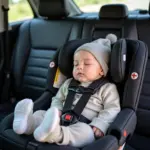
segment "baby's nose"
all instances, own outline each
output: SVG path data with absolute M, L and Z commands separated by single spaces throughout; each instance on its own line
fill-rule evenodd
M 80 70 L 83 69 L 83 65 L 78 65 L 78 68 L 76 69 Z

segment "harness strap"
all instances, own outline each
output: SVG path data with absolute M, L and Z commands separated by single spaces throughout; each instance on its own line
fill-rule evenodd
M 102 79 L 99 79 L 93 82 L 89 85 L 90 86 L 84 89 L 90 89 L 86 92 L 85 90 L 84 92 L 80 99 L 76 105 L 73 110 L 73 112 L 79 116 L 80 116 L 82 112 L 89 100 L 91 96 L 92 95 L 96 93 L 97 90 L 98 92 L 98 88 L 99 89 L 105 84 L 108 82 L 105 78 L 100 78 Z
M 79 119 L 80 122 L 83 122 L 89 124 L 91 121 L 82 115 L 81 115 Z
M 72 79 L 69 85 L 69 86 L 68 90 L 69 88 L 68 93 L 65 103 L 65 104 L 63 108 L 63 113 L 68 111 L 71 110 L 71 109 L 74 99 L 76 92 L 77 94 L 76 90 L 76 86 L 77 88 L 80 83 L 77 81 L 73 79 Z
M 88 102 L 91 96 L 92 95 L 96 93 L 96 91 L 100 89 L 104 84 L 108 83 L 108 80 L 106 78 L 103 78 L 96 80 L 93 82 L 87 87 L 83 87 L 78 85 L 81 84 L 77 81 L 73 79 L 72 80 L 70 83 L 69 87 L 69 91 L 67 96 L 63 110 L 63 114 L 69 113 L 68 112 L 73 115 L 75 119 L 72 120 L 75 121 L 77 120 L 83 122 L 87 122 L 85 123 L 89 122 L 89 120 L 83 116 L 81 114 L 83 110 Z M 72 106 L 74 99 L 76 93 L 78 93 L 82 94 L 81 98 L 79 100 L 73 110 L 72 111 Z M 72 122 L 71 124 L 72 124 L 76 122 Z M 64 118 L 63 121 L 64 122 L 65 122 Z

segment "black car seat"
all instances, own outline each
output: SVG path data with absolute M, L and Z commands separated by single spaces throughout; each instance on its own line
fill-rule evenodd
M 68 15 L 66 12 L 66 8 L 62 7 L 65 1 L 59 0 L 50 0 L 52 1 L 45 0 L 41 0 L 39 6 L 39 14 L 43 17 L 29 20 L 24 22 L 20 27 L 17 41 L 14 48 L 14 52 L 13 56 L 11 73 L 13 78 L 12 81 L 12 87 L 13 95 L 16 99 L 16 101 L 20 100 L 26 97 L 33 99 L 35 101 L 44 91 L 46 87 L 46 80 L 48 69 L 49 62 L 55 53 L 58 48 L 66 43 L 67 41 L 76 39 L 81 37 L 81 32 L 83 24 L 81 20 L 77 21 L 74 19 L 69 19 Z M 7 109 L 3 111 L 8 111 Z
M 132 135 L 136 125 L 136 110 L 138 103 L 139 98 L 143 80 L 144 73 L 146 65 L 148 53 L 146 45 L 143 42 L 139 41 L 121 39 L 116 43 L 114 44 L 111 55 L 110 72 L 109 79 L 117 85 L 121 100 L 121 107 L 122 109 L 115 120 L 109 128 L 106 136 L 83 148 L 83 150 L 90 150 L 92 149 L 97 150 L 101 149 L 106 150 L 117 150 L 120 146 L 124 145 L 128 138 Z M 12 114 L 7 117 L 1 122 L 0 131 L 0 143 L 1 149 L 6 150 L 13 150 L 11 149 L 20 150 L 51 150 L 49 149 L 58 150 L 80 150 L 74 147 L 68 146 L 59 146 L 55 144 L 44 143 L 40 143 L 34 140 L 33 136 L 22 135 L 18 135 L 14 133 L 12 128 L 13 114 Z M 72 77 L 72 68 L 73 56 L 75 49 L 84 43 L 91 41 L 92 40 L 76 40 L 70 42 L 66 44 L 58 51 L 53 59 L 50 64 L 53 63 L 54 65 L 50 65 L 48 77 L 48 82 L 47 91 L 43 92 L 51 95 L 57 92 L 57 88 L 53 88 L 53 85 L 57 68 L 59 67 L 60 71 L 67 77 Z M 40 99 L 35 102 L 35 110 L 45 108 L 50 106 L 50 102 L 51 96 L 46 99 Z
M 149 55 L 145 73 L 143 85 L 141 93 L 137 111 L 137 124 L 136 129 L 132 137 L 127 144 L 125 150 L 149 150 L 150 148 L 150 89 L 150 84 L 149 86 L 150 80 L 150 69 L 149 71 L 150 65 L 150 55 Z M 150 41 L 148 33 L 150 32 L 150 27 L 149 29 L 150 24 L 149 15 L 144 14 L 138 16 L 137 21 L 138 38 L 146 43 L 148 47 L 149 53 L 150 51 Z

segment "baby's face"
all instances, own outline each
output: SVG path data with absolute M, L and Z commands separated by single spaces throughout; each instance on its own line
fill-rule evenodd
M 97 79 L 102 77 L 104 75 L 103 72 L 101 65 L 100 65 L 96 59 L 91 53 L 84 50 L 82 50 L 75 53 L 74 58 L 74 63 L 73 61 L 74 65 L 73 72 L 73 77 L 80 82 L 86 82 L 93 81 Z

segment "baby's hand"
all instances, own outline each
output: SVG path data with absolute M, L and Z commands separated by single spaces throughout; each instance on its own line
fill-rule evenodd
M 99 129 L 95 127 L 92 127 L 95 137 L 98 138 L 104 136 L 104 133 Z
M 62 111 L 59 111 L 59 115 L 61 118 L 62 112 Z

